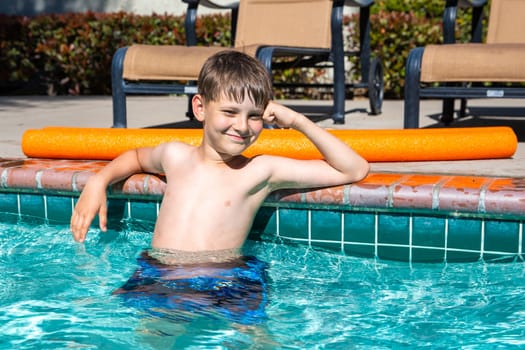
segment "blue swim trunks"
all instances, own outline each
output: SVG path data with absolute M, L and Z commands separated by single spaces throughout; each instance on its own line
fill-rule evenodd
M 145 250 L 137 260 L 139 266 L 133 275 L 121 288 L 113 292 L 120 296 L 128 306 L 140 309 L 157 316 L 167 316 L 176 320 L 187 320 L 191 314 L 220 315 L 240 324 L 257 324 L 265 321 L 266 317 L 265 308 L 267 301 L 267 264 L 252 256 L 239 256 L 224 262 L 214 262 L 167 265 L 152 257 Z

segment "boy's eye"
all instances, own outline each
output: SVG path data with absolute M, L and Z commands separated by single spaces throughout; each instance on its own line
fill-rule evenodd
M 260 120 L 262 119 L 262 115 L 251 115 L 249 116 L 250 120 L 255 120 L 253 121 Z

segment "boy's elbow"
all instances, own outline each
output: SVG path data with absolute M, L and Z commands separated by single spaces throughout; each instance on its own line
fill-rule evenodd
M 368 174 L 370 170 L 370 164 L 365 160 L 363 160 L 363 162 L 357 169 L 354 173 L 354 178 L 352 182 L 357 182 L 363 180 Z

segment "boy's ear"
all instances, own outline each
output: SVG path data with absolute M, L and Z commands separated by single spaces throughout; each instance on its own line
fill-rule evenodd
M 197 94 L 193 96 L 192 101 L 192 107 L 193 113 L 195 117 L 198 121 L 203 122 L 205 113 L 204 112 L 205 107 L 204 106 L 204 101 L 201 95 Z

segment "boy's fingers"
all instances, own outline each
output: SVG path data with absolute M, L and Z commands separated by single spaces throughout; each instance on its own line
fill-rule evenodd
M 86 235 L 85 233 L 78 232 L 78 233 L 74 235 L 74 239 L 76 242 L 83 243 L 85 239 Z
M 104 204 L 100 207 L 99 212 L 99 226 L 101 230 L 105 232 L 107 229 L 107 205 Z
M 72 232 L 74 240 L 78 242 L 83 242 L 85 238 L 87 231 L 87 229 L 85 223 L 81 215 L 75 214 L 72 217 L 70 228 Z
M 78 215 L 74 212 L 71 218 L 70 225 L 70 229 L 72 233 L 73 237 L 75 241 L 78 241 L 79 235 L 79 231 L 78 227 L 79 223 L 79 219 Z
M 74 240 L 78 242 L 82 242 L 84 241 L 92 221 L 95 215 L 91 215 L 74 211 L 71 218 L 70 228 L 73 235 Z

